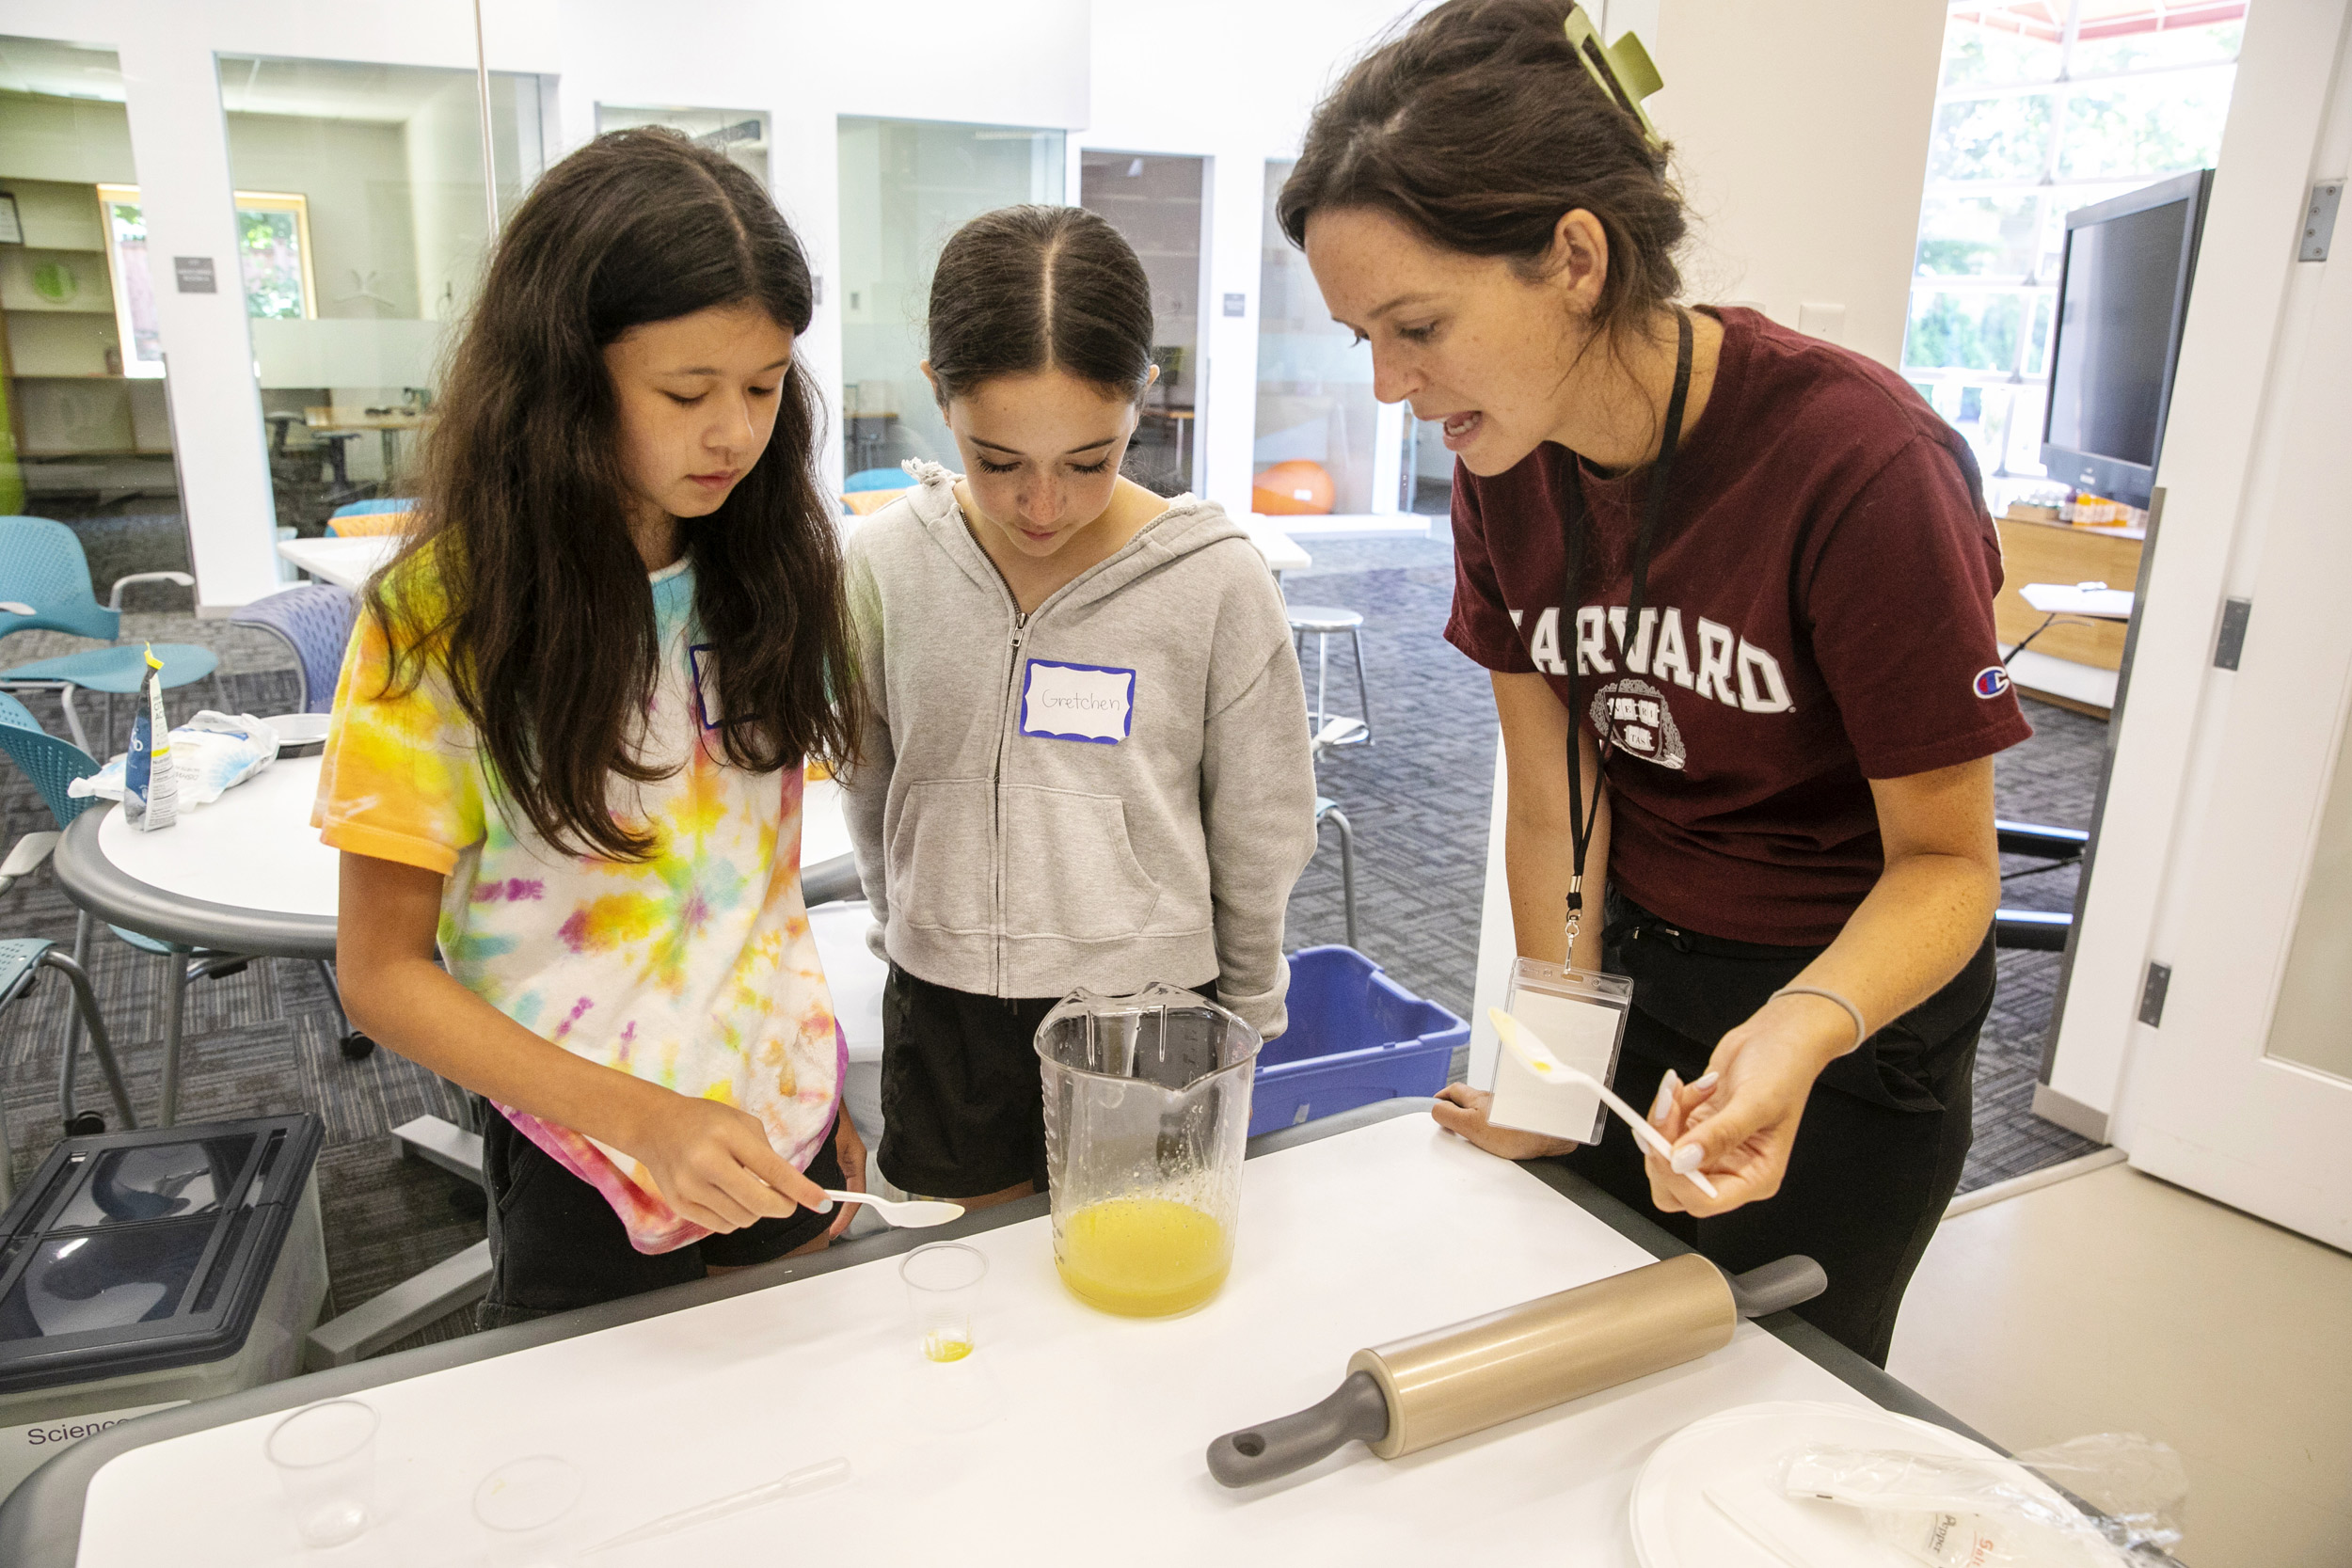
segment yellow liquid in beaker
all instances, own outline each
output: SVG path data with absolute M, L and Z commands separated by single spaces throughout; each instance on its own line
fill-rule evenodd
M 927 1357 L 934 1362 L 948 1363 L 963 1359 L 972 1353 L 973 1345 L 971 1339 L 935 1332 L 926 1337 L 924 1351 Z
M 1066 1285 L 1084 1301 L 1105 1311 L 1127 1316 L 1160 1316 L 1182 1312 L 1211 1299 L 1222 1286 L 1230 1270 L 1231 1243 L 1223 1226 L 1213 1217 L 1188 1205 L 1159 1198 L 1122 1198 L 1094 1203 L 1073 1213 L 1066 1227 L 1057 1267 Z

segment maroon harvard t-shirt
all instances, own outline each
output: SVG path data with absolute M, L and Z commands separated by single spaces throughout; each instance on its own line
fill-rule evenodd
M 1448 640 L 1490 670 L 1544 673 L 1565 704 L 1572 657 L 1587 730 L 1612 724 L 1610 881 L 1628 896 L 1680 927 L 1737 941 L 1798 946 L 1831 942 L 1883 868 L 1869 780 L 1902 777 L 1989 756 L 2031 734 L 1997 660 L 1992 604 L 2002 576 L 1998 543 L 1966 444 L 1892 371 L 1745 309 L 1724 309 L 1720 362 L 1707 406 L 1681 444 L 1649 567 L 1644 613 L 1624 650 L 1632 546 L 1646 474 L 1581 473 L 1591 529 L 1576 608 L 1565 609 L 1564 531 L 1573 454 L 1549 442 L 1505 474 L 1482 479 L 1457 467 L 1454 506 L 1457 582 Z

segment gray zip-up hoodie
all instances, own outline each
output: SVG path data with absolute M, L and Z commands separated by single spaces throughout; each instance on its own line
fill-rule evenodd
M 1001 997 L 1059 996 L 1079 986 L 1120 993 L 1159 979 L 1192 986 L 1215 977 L 1222 1002 L 1270 1038 L 1284 1027 L 1288 970 L 1281 949 L 1287 896 L 1314 848 L 1314 785 L 1302 684 L 1280 596 L 1255 548 L 1216 505 L 1182 496 L 1123 547 L 1025 614 L 964 523 L 946 468 L 914 464 L 916 486 L 866 521 L 848 543 L 848 579 L 870 722 L 859 765 L 845 777 L 846 814 L 881 955 L 934 985 Z

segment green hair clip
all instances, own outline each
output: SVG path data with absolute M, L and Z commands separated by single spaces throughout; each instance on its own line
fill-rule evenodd
M 1603 45 L 1599 33 L 1581 6 L 1571 6 L 1565 22 L 1565 36 L 1590 75 L 1616 103 L 1638 119 L 1652 145 L 1662 145 L 1662 137 L 1641 105 L 1641 101 L 1661 89 L 1663 81 L 1648 53 L 1636 35 L 1629 31 L 1622 34 L 1613 45 Z

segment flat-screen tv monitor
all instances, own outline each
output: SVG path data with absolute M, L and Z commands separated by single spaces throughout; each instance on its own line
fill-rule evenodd
M 2139 508 L 2150 505 L 2212 178 L 2211 169 L 2182 175 L 2068 214 L 2042 458 L 2052 480 Z

